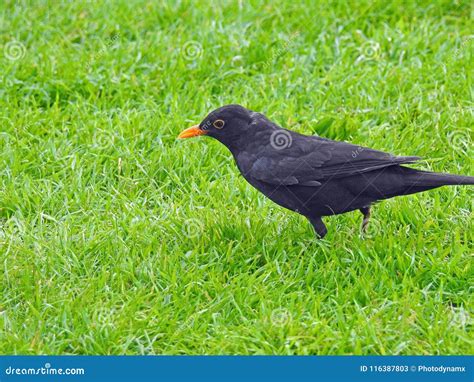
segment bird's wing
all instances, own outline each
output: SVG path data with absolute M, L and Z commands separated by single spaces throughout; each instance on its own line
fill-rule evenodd
M 249 164 L 247 173 L 255 179 L 272 184 L 285 185 L 319 186 L 322 181 L 334 178 L 340 178 L 401 164 L 412 163 L 421 158 L 415 157 L 399 157 L 383 152 L 342 142 L 334 141 L 317 137 L 309 137 L 296 134 L 292 135 L 292 141 L 289 147 L 279 150 L 268 146 L 255 156 Z

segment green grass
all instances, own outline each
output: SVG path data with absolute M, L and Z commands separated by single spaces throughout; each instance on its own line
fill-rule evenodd
M 374 208 L 372 229 L 365 239 L 359 237 L 360 213 L 351 213 L 327 219 L 329 234 L 319 243 L 306 219 L 272 204 L 243 180 L 225 147 L 210 139 L 176 141 L 179 131 L 202 120 L 208 111 L 227 103 L 240 103 L 293 130 L 351 142 L 402 155 L 418 155 L 427 159 L 418 167 L 473 176 L 472 13 L 470 1 L 404 2 L 319 3 L 309 1 L 296 4 L 287 1 L 203 3 L 127 1 L 98 5 L 93 2 L 2 2 L 0 6 L 0 259 L 0 353 L 23 354 L 472 354 L 473 270 L 472 187 L 449 187 L 384 202 Z

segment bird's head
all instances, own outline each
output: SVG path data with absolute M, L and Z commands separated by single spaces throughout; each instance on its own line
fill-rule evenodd
M 193 126 L 183 131 L 179 134 L 178 138 L 189 138 L 204 135 L 212 137 L 216 139 L 228 147 L 231 148 L 243 140 L 251 139 L 250 135 L 252 119 L 253 112 L 240 105 L 226 105 L 215 110 L 208 114 L 204 120 L 198 125 Z

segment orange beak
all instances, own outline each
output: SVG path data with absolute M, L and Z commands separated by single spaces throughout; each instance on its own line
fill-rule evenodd
M 199 125 L 195 125 L 182 131 L 179 135 L 178 137 L 179 139 L 195 137 L 198 136 L 203 135 L 207 134 L 205 133 L 207 132 L 199 128 Z

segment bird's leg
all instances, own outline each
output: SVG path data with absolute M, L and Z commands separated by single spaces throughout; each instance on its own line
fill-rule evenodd
M 327 234 L 327 229 L 322 220 L 321 217 L 313 217 L 309 219 L 318 237 L 321 239 Z
M 371 213 L 371 210 L 369 205 L 368 207 L 364 207 L 360 209 L 360 211 L 363 215 L 364 216 L 362 224 L 362 232 L 366 232 L 367 226 L 368 225 Z

